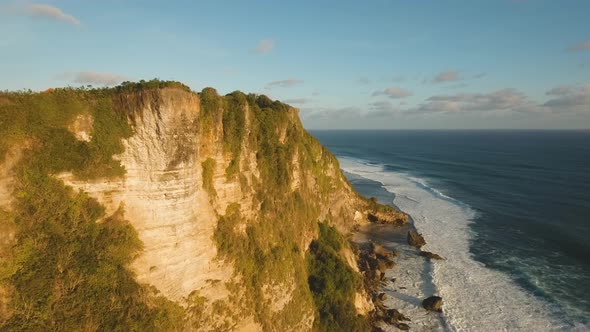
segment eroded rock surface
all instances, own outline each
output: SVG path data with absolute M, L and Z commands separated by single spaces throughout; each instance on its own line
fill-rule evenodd
M 409 230 L 411 231 L 408 231 L 407 240 L 408 244 L 415 247 L 420 248 L 426 244 L 425 240 L 421 234 L 413 230 Z
M 429 311 L 442 312 L 442 298 L 438 296 L 432 296 L 427 298 L 422 301 L 422 305 L 425 309 Z

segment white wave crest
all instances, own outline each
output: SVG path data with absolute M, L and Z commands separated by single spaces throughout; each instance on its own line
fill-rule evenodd
M 571 330 L 571 327 L 552 318 L 552 309 L 549 304 L 535 297 L 516 284 L 504 273 L 487 268 L 472 258 L 469 251 L 469 241 L 473 238 L 469 226 L 476 214 L 472 209 L 428 185 L 427 181 L 412 177 L 406 174 L 387 171 L 381 166 L 350 158 L 339 158 L 341 168 L 345 171 L 382 183 L 385 189 L 395 194 L 394 204 L 412 216 L 415 226 L 425 237 L 427 244 L 424 249 L 441 255 L 447 259 L 435 263 L 430 276 L 435 287 L 435 291 L 444 301 L 444 320 L 450 331 L 556 331 Z

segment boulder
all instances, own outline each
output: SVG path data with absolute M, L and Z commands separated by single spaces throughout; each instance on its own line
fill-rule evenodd
M 443 260 L 443 258 L 439 255 L 431 252 L 425 251 L 421 251 L 419 255 L 430 259 Z
M 391 260 L 395 257 L 397 256 L 394 252 L 388 249 L 387 249 L 381 245 L 370 242 L 370 251 L 375 254 L 378 258 L 382 258 Z
M 367 270 L 365 273 L 367 280 L 378 282 L 382 280 L 383 273 L 379 271 L 373 270 Z
M 366 265 L 367 265 L 369 270 L 374 270 L 378 269 L 379 261 L 378 259 L 368 256 L 366 259 Z
M 432 296 L 428 298 L 427 298 L 422 301 L 422 305 L 426 310 L 438 312 L 442 312 L 442 298 L 438 296 Z
M 384 313 L 384 321 L 385 321 L 390 324 L 395 324 L 401 321 L 411 321 L 411 320 L 395 309 L 386 309 Z
M 373 223 L 388 224 L 400 226 L 406 224 L 408 221 L 408 217 L 405 213 L 391 209 L 392 210 L 386 212 L 378 211 L 368 212 L 367 215 L 368 220 Z
M 394 325 L 400 330 L 407 331 L 410 329 L 409 325 L 408 325 L 404 323 L 398 323 Z
M 393 268 L 395 265 L 395 263 L 393 261 L 384 259 L 379 259 L 381 260 L 378 260 L 377 268 L 380 272 L 384 273 L 389 269 Z
M 419 248 L 426 244 L 425 240 L 421 234 L 413 230 L 409 230 L 411 231 L 408 231 L 407 240 L 408 244 L 415 247 Z

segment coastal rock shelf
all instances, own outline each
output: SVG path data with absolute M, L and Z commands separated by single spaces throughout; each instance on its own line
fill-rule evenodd
M 356 244 L 368 252 L 376 250 L 386 253 L 390 252 L 395 253 L 393 266 L 374 277 L 379 281 L 373 284 L 376 307 L 375 319 L 379 328 L 383 331 L 405 330 L 416 331 L 445 331 L 445 324 L 443 318 L 437 313 L 430 313 L 422 305 L 423 299 L 433 294 L 435 290 L 431 275 L 433 266 L 428 258 L 421 256 L 421 251 L 407 243 L 408 225 L 402 227 L 384 224 L 369 224 L 359 228 L 353 239 Z

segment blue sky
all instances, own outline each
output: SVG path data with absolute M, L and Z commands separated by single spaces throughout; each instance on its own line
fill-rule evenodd
M 49 87 L 88 84 L 96 86 L 117 84 L 121 81 L 157 78 L 182 81 L 198 91 L 207 86 L 215 87 L 222 94 L 237 90 L 266 94 L 299 107 L 306 128 L 440 128 L 590 128 L 590 1 L 495 0 L 491 1 L 291 1 L 193 1 L 59 0 L 43 2 L 0 0 L 0 89 L 45 89 Z

